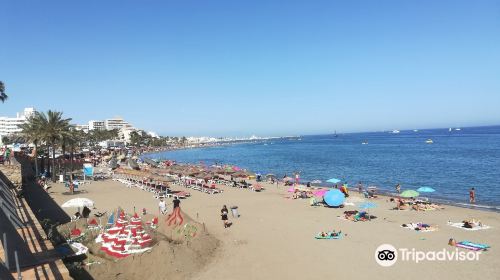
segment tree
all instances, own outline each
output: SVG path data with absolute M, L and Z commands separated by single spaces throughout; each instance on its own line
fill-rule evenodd
M 64 131 L 62 139 L 63 154 L 65 153 L 66 147 L 68 147 L 69 145 L 70 151 L 70 166 L 71 174 L 73 173 L 74 169 L 74 154 L 75 148 L 80 147 L 81 147 L 82 143 L 85 142 L 85 136 L 83 131 L 76 130 L 74 127 L 69 127 L 68 131 Z M 64 178 L 66 178 L 66 165 L 64 165 L 63 174 Z
M 5 85 L 1 80 L 0 82 L 0 100 L 2 103 L 6 101 L 8 97 L 5 92 Z
M 49 110 L 47 114 L 38 112 L 36 114 L 36 118 L 39 118 L 39 124 L 43 130 L 42 136 L 45 141 L 51 146 L 52 150 L 52 178 L 55 183 L 56 178 L 53 173 L 55 165 L 55 154 L 56 144 L 61 141 L 65 132 L 69 130 L 69 123 L 71 120 L 70 118 L 66 119 L 62 119 L 62 112 L 58 112 Z
M 35 172 L 35 176 L 38 176 L 39 172 L 38 159 L 38 145 L 43 137 L 42 133 L 42 128 L 40 124 L 40 120 L 36 115 L 29 118 L 26 123 L 24 123 L 19 126 L 22 130 L 21 132 L 21 136 L 26 142 L 34 144 L 34 150 L 33 154 L 34 156 Z

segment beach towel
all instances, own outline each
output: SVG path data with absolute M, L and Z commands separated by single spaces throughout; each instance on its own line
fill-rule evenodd
M 455 246 L 459 248 L 468 249 L 468 250 L 477 251 L 481 251 L 486 249 L 483 249 L 475 247 L 462 244 L 458 243 Z
M 491 247 L 490 246 L 485 244 L 476 243 L 468 241 L 464 241 L 457 243 L 466 246 L 468 246 L 478 248 L 484 250 L 485 250 Z
M 473 231 L 481 230 L 486 229 L 490 229 L 491 227 L 486 225 L 478 226 L 476 226 L 472 228 L 468 228 L 464 227 L 464 223 L 462 222 L 457 223 L 449 222 L 448 221 L 448 225 L 454 227 L 459 228 L 464 230 Z
M 315 237 L 315 239 L 325 239 L 329 240 L 334 239 L 342 239 L 343 235 L 343 233 L 341 233 L 336 236 L 331 236 L 331 233 L 329 232 L 328 231 L 327 236 L 322 236 L 319 234 L 318 233 Z
M 401 225 L 401 227 L 414 230 L 420 232 L 428 232 L 437 231 L 437 227 L 435 226 L 429 225 L 429 227 L 423 227 L 424 223 L 409 223 L 407 224 L 403 224 L 407 226 L 405 226 Z

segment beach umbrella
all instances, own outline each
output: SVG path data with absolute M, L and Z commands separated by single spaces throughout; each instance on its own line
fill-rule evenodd
M 64 208 L 75 208 L 88 207 L 92 207 L 94 206 L 94 202 L 92 200 L 85 198 L 75 198 L 66 202 L 61 206 Z
M 330 206 L 335 207 L 337 207 L 343 204 L 345 200 L 345 196 L 344 195 L 340 190 L 336 189 L 332 189 L 325 193 L 324 198 L 325 203 Z
M 422 186 L 424 187 L 420 187 L 420 188 L 416 190 L 419 192 L 424 192 L 426 193 L 435 192 L 435 189 L 431 188 L 433 187 Z
M 402 197 L 409 198 L 414 197 L 418 197 L 419 195 L 419 193 L 417 191 L 413 190 L 407 190 L 403 192 L 399 195 Z
M 366 202 L 359 205 L 360 210 L 361 209 L 370 209 L 375 208 L 378 206 L 375 203 L 371 202 Z
M 328 179 L 326 182 L 334 184 L 336 184 L 340 182 L 341 182 L 341 180 L 336 178 L 330 178 L 332 179 Z
M 315 180 L 311 181 L 311 184 L 320 184 L 323 182 L 320 180 Z

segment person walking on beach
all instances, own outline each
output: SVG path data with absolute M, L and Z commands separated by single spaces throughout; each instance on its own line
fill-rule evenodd
M 357 186 L 359 194 L 361 194 L 363 190 L 362 182 L 360 181 Z
M 298 186 L 300 181 L 300 176 L 299 174 L 301 173 L 297 172 L 295 174 L 295 185 Z
M 229 226 L 228 221 L 228 210 L 225 204 L 221 210 L 221 218 L 223 222 L 224 228 L 227 228 Z
M 180 201 L 178 197 L 175 197 L 173 201 L 173 206 L 174 210 L 175 208 L 179 208 L 180 206 Z
M 5 150 L 4 159 L 5 163 L 9 165 L 11 165 L 11 152 L 10 148 L 7 147 Z
M 182 225 L 184 220 L 184 219 L 181 212 L 180 205 L 180 201 L 178 197 L 174 197 L 173 204 L 173 209 L 172 214 L 168 216 L 167 222 L 168 226 L 171 226 L 172 224 L 177 225 Z
M 161 198 L 159 204 L 159 212 L 164 215 L 167 213 L 167 205 L 163 198 Z
M 397 193 L 400 194 L 401 192 L 401 185 L 398 183 L 395 187 Z
M 469 199 L 471 204 L 476 202 L 475 199 L 475 189 L 476 188 L 472 187 L 469 192 Z

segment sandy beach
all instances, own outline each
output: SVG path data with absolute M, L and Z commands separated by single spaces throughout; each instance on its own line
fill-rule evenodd
M 496 247 L 500 242 L 500 221 L 498 213 L 473 210 L 448 206 L 441 210 L 423 212 L 389 210 L 395 206 L 384 197 L 371 200 L 379 206 L 369 212 L 378 218 L 367 222 L 355 222 L 339 219 L 343 211 L 358 209 L 353 206 L 347 206 L 343 209 L 309 206 L 309 200 L 284 198 L 289 195 L 284 186 L 263 184 L 266 188 L 263 193 L 223 186 L 223 194 L 210 194 L 189 190 L 192 196 L 182 200 L 181 207 L 184 212 L 207 227 L 207 231 L 221 241 L 212 260 L 191 278 L 196 279 L 323 279 L 327 278 L 346 279 L 423 279 L 494 279 L 500 271 L 500 255 Z M 119 182 L 108 180 L 93 182 L 81 188 L 85 193 L 70 195 L 62 194 L 66 191 L 61 184 L 55 184 L 51 190 L 51 195 L 58 204 L 75 197 L 85 197 L 93 200 L 98 211 L 111 211 L 119 206 L 132 214 L 134 206 L 138 209 L 146 208 L 150 213 L 158 212 L 158 200 L 154 199 L 152 194 L 136 188 L 127 188 Z M 375 249 L 382 244 L 390 244 L 397 248 L 415 249 L 421 251 L 455 251 L 455 247 L 446 245 L 451 237 L 458 241 L 466 240 L 491 245 L 491 249 L 480 254 L 478 261 L 423 261 L 418 263 L 400 260 L 392 267 L 381 267 L 375 260 Z M 447 225 L 448 221 L 460 221 L 471 218 L 478 219 L 492 228 L 486 230 L 468 231 Z M 229 219 L 234 223 L 229 229 L 224 229 L 220 216 L 221 205 L 238 206 L 241 217 Z M 438 232 L 418 232 L 402 228 L 400 224 L 422 222 L 438 226 Z M 346 235 L 340 240 L 317 240 L 313 238 L 319 231 L 340 230 Z M 350 200 L 358 202 L 362 200 L 357 194 L 351 194 Z M 187 190 L 179 186 L 172 186 L 173 190 Z M 73 214 L 75 209 L 64 209 L 69 214 Z

